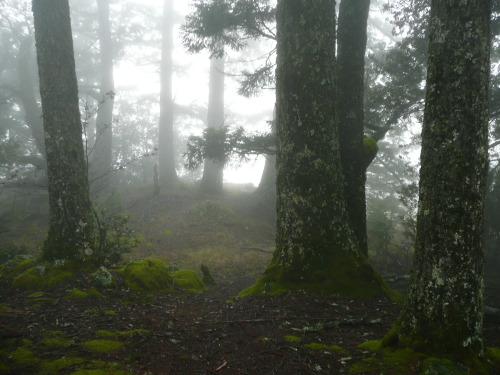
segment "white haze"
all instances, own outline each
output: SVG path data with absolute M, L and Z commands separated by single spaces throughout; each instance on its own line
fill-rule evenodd
M 173 97 L 176 104 L 188 106 L 192 104 L 207 106 L 208 102 L 209 53 L 189 54 L 182 45 L 179 32 L 180 25 L 176 24 L 174 31 L 174 49 L 172 54 L 174 65 L 181 67 L 184 71 L 178 74 L 174 73 L 172 81 L 173 86 L 172 91 Z M 275 99 L 275 93 L 271 90 L 265 91 L 257 97 L 247 98 L 237 94 L 238 84 L 236 80 L 232 75 L 238 73 L 242 65 L 230 62 L 226 63 L 226 70 L 229 74 L 225 77 L 225 107 L 229 123 L 234 122 L 239 125 L 243 125 L 248 131 L 267 131 L 268 129 L 266 121 L 271 120 Z M 158 63 L 139 65 L 129 61 L 126 57 L 115 64 L 114 73 L 115 83 L 118 101 L 121 89 L 128 92 L 134 91 L 134 95 L 152 94 L 159 96 L 160 91 Z M 251 183 L 257 186 L 260 180 L 266 158 L 262 156 L 243 163 L 229 164 L 224 171 L 224 181 L 236 183 Z M 183 16 L 187 15 L 191 11 L 190 2 L 176 0 L 174 4 L 176 11 Z M 148 3 L 158 7 L 157 14 L 162 14 L 163 1 L 146 0 L 140 3 Z

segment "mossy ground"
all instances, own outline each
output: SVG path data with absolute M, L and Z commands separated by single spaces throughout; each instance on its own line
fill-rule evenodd
M 252 247 L 274 250 L 274 223 L 263 222 L 260 215 L 247 215 L 255 206 L 239 196 L 228 195 L 222 198 L 232 209 L 228 216 L 230 220 L 211 221 L 206 218 L 189 218 L 193 208 L 202 205 L 204 201 L 187 193 L 144 198 L 152 190 L 148 187 L 138 197 L 127 197 L 135 203 L 132 220 L 136 230 L 145 234 L 145 241 L 132 253 L 126 255 L 127 261 L 152 257 L 183 269 L 199 270 L 202 263 L 208 265 L 218 283 L 203 293 L 152 293 L 144 304 L 142 299 L 130 299 L 130 290 L 124 282 L 124 271 L 111 270 L 117 281 L 111 288 L 97 287 L 106 298 L 65 298 L 72 289 L 88 292 L 94 281 L 90 271 L 76 272 L 76 279 L 63 282 L 50 289 L 20 290 L 5 292 L 0 307 L 0 332 L 0 373 L 27 374 L 121 374 L 164 373 L 166 368 L 173 373 L 223 372 L 238 374 L 242 369 L 249 374 L 329 374 L 346 373 L 353 364 L 378 355 L 356 346 L 362 341 L 383 337 L 398 316 L 400 307 L 384 298 L 342 298 L 338 294 L 292 291 L 276 296 L 251 295 L 246 298 L 235 298 L 236 293 L 255 283 L 271 259 L 271 254 L 241 247 Z M 88 350 L 81 344 L 95 340 L 119 342 L 124 345 L 119 349 L 105 352 Z M 39 264 L 36 259 L 25 263 L 14 272 L 14 277 Z M 489 344 L 500 342 L 490 323 L 485 332 Z M 13 362 L 11 352 L 19 359 L 28 360 L 26 364 Z M 284 336 L 295 336 L 302 341 L 286 341 Z M 4 268 L 0 269 L 2 285 L 6 285 Z M 214 371 L 226 362 L 221 371 Z

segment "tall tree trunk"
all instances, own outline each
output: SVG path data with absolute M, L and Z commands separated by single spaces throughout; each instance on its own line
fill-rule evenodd
M 366 170 L 363 142 L 364 132 L 363 98 L 364 86 L 364 65 L 367 37 L 367 22 L 370 4 L 370 0 L 344 0 L 340 3 L 338 33 L 337 84 L 337 116 L 342 169 L 345 177 L 345 191 L 348 214 L 353 229 L 359 244 L 360 249 L 365 255 L 368 253 L 366 223 L 366 198 L 365 194 Z
M 209 95 L 207 121 L 208 128 L 214 128 L 221 129 L 224 125 L 224 58 L 210 59 Z M 210 160 L 205 160 L 204 165 L 204 171 L 201 183 L 201 192 L 208 194 L 221 194 L 223 191 L 223 171 L 224 165 Z
M 113 43 L 111 35 L 110 17 L 109 0 L 97 0 L 98 8 L 98 18 L 99 22 L 98 33 L 100 49 L 100 69 L 101 81 L 100 88 L 101 100 L 96 118 L 96 138 L 92 166 L 92 179 L 94 182 L 92 189 L 97 194 L 101 193 L 105 188 L 109 187 L 113 162 L 112 157 L 112 124 L 113 118 L 114 96 L 113 49 Z
M 344 180 L 340 165 L 339 143 L 335 119 L 335 106 L 331 103 L 335 96 L 335 1 L 279 0 L 277 7 L 277 139 L 277 229 L 276 248 L 271 263 L 256 284 L 241 293 L 278 293 L 288 289 L 323 290 L 354 296 L 380 295 L 388 291 L 380 276 L 375 272 L 359 249 L 356 239 L 349 223 L 344 192 Z
M 172 90 L 172 85 L 173 63 L 172 57 L 173 43 L 173 26 L 174 22 L 173 11 L 173 0 L 165 0 L 163 11 L 162 44 L 160 76 L 161 82 L 160 105 L 159 136 L 159 177 L 161 186 L 170 189 L 176 186 L 178 182 L 178 178 L 175 167 L 176 165 L 174 145 L 174 120 Z
M 87 174 L 82 141 L 82 128 L 79 109 L 78 94 L 68 0 L 33 0 L 32 5 L 35 27 L 35 34 L 45 137 L 49 198 L 49 232 L 43 250 L 43 258 L 48 259 L 81 259 L 91 253 L 93 226 Z
M 422 140 L 419 207 L 417 218 L 417 233 L 414 265 L 407 304 L 392 335 L 388 336 L 388 342 L 398 341 L 401 346 L 410 346 L 433 354 L 445 354 L 459 360 L 465 360 L 482 354 L 483 347 L 482 336 L 482 265 L 483 205 L 486 181 L 488 156 L 488 96 L 490 36 L 489 29 L 491 1 L 481 0 L 456 1 L 450 0 L 432 0 L 431 6 L 427 85 Z

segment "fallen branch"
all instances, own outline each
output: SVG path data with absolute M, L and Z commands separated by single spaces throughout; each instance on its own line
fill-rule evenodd
M 242 246 L 241 249 L 249 250 L 253 250 L 262 252 L 267 253 L 271 253 L 271 255 L 274 251 L 257 247 L 250 247 Z

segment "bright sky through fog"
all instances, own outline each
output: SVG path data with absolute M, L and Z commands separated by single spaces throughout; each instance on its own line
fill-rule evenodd
M 193 54 L 187 53 L 181 43 L 179 32 L 180 25 L 176 25 L 174 31 L 174 48 L 173 55 L 174 65 L 181 67 L 185 72 L 173 75 L 173 96 L 176 103 L 183 105 L 197 104 L 207 106 L 208 98 L 209 58 L 207 53 Z M 227 75 L 225 81 L 225 100 L 226 116 L 232 121 L 244 126 L 250 122 L 250 118 L 258 115 L 259 121 L 255 124 L 245 127 L 249 130 L 267 131 L 266 121 L 271 119 L 275 100 L 274 91 L 266 91 L 258 97 L 246 98 L 237 94 L 238 84 L 233 77 Z M 139 66 L 125 59 L 116 63 L 114 74 L 118 101 L 121 90 L 129 90 L 134 87 L 133 92 L 138 95 L 145 94 L 159 94 L 160 90 L 159 81 L 159 67 L 152 64 Z M 263 156 L 239 166 L 229 165 L 224 172 L 224 180 L 229 182 L 246 183 L 250 182 L 257 186 L 260 180 L 265 161 Z M 191 11 L 190 1 L 180 0 L 175 0 L 174 5 L 178 13 L 185 15 Z M 233 73 L 238 73 L 241 68 L 241 64 L 237 66 L 229 61 L 226 65 L 226 72 Z M 142 0 L 141 2 L 159 6 L 156 14 L 161 14 L 163 2 L 158 0 Z
M 232 75 L 238 74 L 242 68 L 242 64 L 235 61 L 249 58 L 244 53 L 232 53 L 233 61 L 226 62 L 226 69 L 225 92 L 225 101 L 226 115 L 231 122 L 243 126 L 250 131 L 268 131 L 267 121 L 271 119 L 275 100 L 275 92 L 270 90 L 262 93 L 257 97 L 251 98 L 245 98 L 237 94 L 238 83 Z M 209 59 L 208 53 L 192 54 L 187 53 L 180 40 L 179 29 L 180 25 L 176 24 L 174 31 L 174 48 L 173 55 L 174 65 L 186 70 L 182 73 L 176 72 L 173 77 L 173 96 L 176 104 L 187 105 L 194 104 L 207 106 L 208 100 Z M 134 91 L 137 95 L 148 94 L 159 95 L 159 67 L 155 64 L 138 66 L 125 59 L 118 62 L 115 68 L 115 81 L 118 98 L 121 89 L 125 90 L 131 86 L 137 87 Z M 238 167 L 231 165 L 224 170 L 224 177 L 226 181 L 242 183 L 249 182 L 258 185 L 264 165 L 264 158 L 260 157 Z M 373 0 L 369 16 L 376 18 L 378 24 L 384 26 L 386 33 L 382 33 L 376 29 L 370 30 L 376 34 L 376 38 L 388 39 L 391 27 L 380 12 L 378 0 Z M 173 0 L 176 11 L 179 15 L 185 16 L 193 10 L 192 1 L 182 0 Z M 157 0 L 135 0 L 157 7 L 156 15 L 162 15 L 163 1 Z M 263 54 L 272 49 L 273 44 L 269 42 L 256 55 Z M 251 71 L 251 66 L 245 67 Z M 262 63 L 256 62 L 256 66 Z

